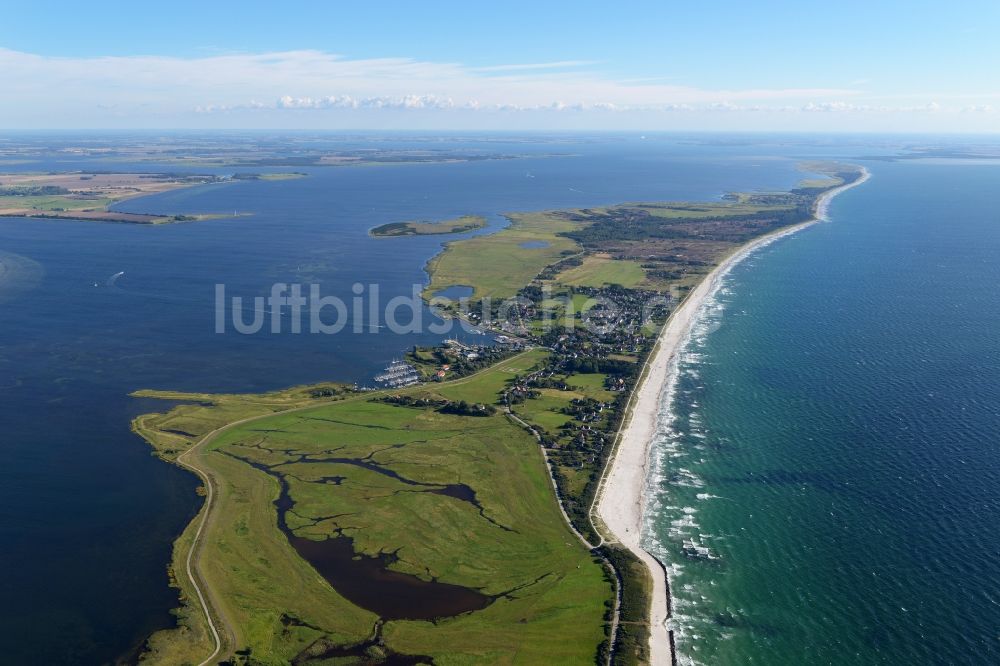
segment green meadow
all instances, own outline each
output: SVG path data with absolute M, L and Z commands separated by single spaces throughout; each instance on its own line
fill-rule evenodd
M 543 213 L 518 213 L 508 215 L 512 225 L 493 234 L 450 242 L 427 266 L 432 280 L 424 293 L 428 295 L 453 285 L 468 285 L 474 288 L 473 299 L 487 298 L 501 299 L 514 296 L 518 290 L 533 280 L 541 270 L 568 254 L 578 253 L 582 250 L 574 240 L 558 234 L 577 228 L 577 224 L 566 218 Z
M 277 524 L 278 475 L 287 483 L 293 506 L 285 516 L 295 536 L 317 541 L 349 536 L 359 557 L 395 553 L 388 569 L 497 596 L 486 608 L 436 620 L 387 620 L 380 629 L 384 651 L 432 657 L 437 664 L 503 664 L 592 663 L 605 636 L 605 612 L 614 592 L 602 566 L 568 529 L 560 512 L 539 447 L 533 436 L 499 412 L 491 416 L 461 416 L 442 413 L 433 406 L 414 407 L 383 402 L 384 394 L 337 393 L 317 398 L 307 388 L 260 396 L 186 396 L 192 401 L 163 414 L 138 417 L 134 428 L 169 459 L 224 424 L 261 416 L 223 431 L 191 453 L 215 482 L 216 500 L 198 555 L 201 576 L 221 619 L 231 627 L 234 640 L 229 650 L 263 664 L 284 664 L 319 651 L 319 646 L 360 644 L 371 636 L 379 616 L 345 599 L 292 546 Z M 507 381 L 545 358 L 545 351 L 530 351 L 463 380 L 397 391 L 393 395 L 495 404 Z M 185 600 L 181 628 L 154 635 L 147 663 L 195 663 L 212 651 L 202 616 L 182 576 L 176 576 Z M 459 483 L 474 491 L 476 504 L 432 491 Z M 174 569 L 186 553 L 189 533 L 178 541 Z M 182 400 L 186 394 L 143 392 L 145 396 Z
M 557 280 L 560 284 L 571 286 L 598 287 L 615 284 L 628 288 L 633 288 L 641 285 L 646 279 L 645 272 L 638 261 L 618 260 L 606 256 L 588 255 L 580 265 L 569 268 L 558 275 Z
M 83 199 L 76 197 L 61 195 L 17 196 L 7 195 L 0 195 L 0 209 L 29 209 L 43 211 L 49 211 L 102 210 L 115 201 L 111 198 L 105 197 Z

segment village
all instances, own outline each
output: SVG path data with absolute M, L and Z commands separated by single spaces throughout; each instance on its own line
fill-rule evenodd
M 622 418 L 628 398 L 657 331 L 669 313 L 670 298 L 657 291 L 612 285 L 553 289 L 535 282 L 520 290 L 517 297 L 496 305 L 485 299 L 469 305 L 461 317 L 488 332 L 491 338 L 480 335 L 473 342 L 452 337 L 433 347 L 415 347 L 375 377 L 380 387 L 393 389 L 460 378 L 493 365 L 524 350 L 535 348 L 545 351 L 542 363 L 530 372 L 512 378 L 496 402 L 529 426 L 545 449 L 561 501 L 576 528 L 589 536 L 593 528 L 586 516 L 597 481 Z

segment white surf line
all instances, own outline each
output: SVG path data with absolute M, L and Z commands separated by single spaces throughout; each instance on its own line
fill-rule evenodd
M 853 182 L 831 190 L 817 200 L 812 219 L 755 239 L 738 249 L 711 271 L 670 315 L 642 369 L 609 460 L 602 475 L 591 509 L 592 520 L 595 509 L 599 520 L 615 538 L 645 564 L 653 581 L 650 615 L 650 664 L 673 664 L 672 638 L 668 624 L 670 615 L 669 582 L 665 565 L 645 549 L 642 543 L 643 520 L 646 509 L 651 447 L 656 433 L 658 411 L 677 355 L 685 346 L 698 313 L 718 290 L 729 271 L 757 249 L 828 218 L 829 204 L 833 197 L 868 180 L 871 173 L 862 167 L 862 176 Z

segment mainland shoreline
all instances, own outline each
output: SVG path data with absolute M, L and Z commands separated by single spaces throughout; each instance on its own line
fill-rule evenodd
M 692 327 L 702 309 L 719 288 L 728 272 L 756 250 L 826 219 L 830 203 L 835 196 L 867 181 L 872 174 L 862 166 L 860 178 L 826 192 L 816 200 L 812 219 L 760 237 L 737 249 L 709 273 L 673 312 L 661 331 L 654 348 L 647 359 L 621 428 L 616 448 L 607 464 L 595 504 L 598 517 L 609 533 L 646 565 L 653 583 L 650 610 L 650 664 L 675 664 L 674 636 L 669 624 L 672 609 L 666 565 L 645 549 L 642 542 L 653 441 L 657 430 L 659 409 L 664 395 L 669 389 L 679 353 L 687 345 Z

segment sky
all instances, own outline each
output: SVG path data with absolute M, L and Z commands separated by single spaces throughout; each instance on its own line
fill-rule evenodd
M 887 0 L 810 2 L 725 0 L 634 2 L 544 1 L 468 2 L 293 2 L 44 2 L 7 2 L 0 12 L 0 129 L 183 128 L 541 130 L 642 130 L 998 132 L 1000 125 L 1000 6 L 998 0 Z

